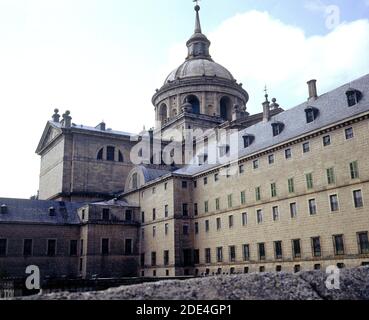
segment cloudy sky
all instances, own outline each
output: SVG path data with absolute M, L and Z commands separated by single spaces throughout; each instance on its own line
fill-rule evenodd
M 185 60 L 186 52 L 185 41 L 192 35 L 194 24 L 193 4 L 191 0 L 150 0 L 134 1 L 112 0 L 0 0 L 0 166 L 0 197 L 18 197 L 27 198 L 36 193 L 38 188 L 39 158 L 34 152 L 47 120 L 51 117 L 53 109 L 57 107 L 62 111 L 70 110 L 75 123 L 95 126 L 103 119 L 112 129 L 138 133 L 145 124 L 146 128 L 153 126 L 154 114 L 150 96 L 160 87 L 168 73 Z M 251 97 L 248 107 L 251 113 L 260 112 L 264 85 L 268 86 L 271 96 L 275 96 L 284 108 L 291 108 L 307 99 L 306 80 L 318 78 L 320 94 L 369 72 L 369 0 L 202 0 L 201 15 L 203 30 L 212 42 L 211 52 L 214 59 L 228 68 L 249 93 Z

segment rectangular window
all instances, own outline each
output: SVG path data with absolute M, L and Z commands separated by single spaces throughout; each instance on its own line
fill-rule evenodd
M 200 253 L 199 249 L 195 249 L 194 252 L 194 264 L 196 265 L 200 264 Z
M 82 238 L 80 241 L 80 256 L 83 256 L 84 254 L 84 241 Z
M 133 219 L 133 217 L 132 210 L 126 210 L 125 215 L 125 220 L 128 221 L 132 221 Z
M 331 145 L 331 136 L 329 135 L 325 136 L 323 138 L 323 146 L 326 147 Z
M 197 181 L 194 181 L 193 183 L 194 185 L 195 190 L 197 187 Z
M 257 187 L 255 190 L 256 201 L 260 201 L 261 199 L 261 187 Z
M 315 199 L 311 199 L 308 201 L 309 207 L 309 214 L 312 215 L 316 215 L 317 213 L 316 201 Z
M 234 224 L 234 218 L 232 214 L 231 217 L 230 215 L 228 221 L 229 219 L 229 228 L 233 228 Z
M 233 204 L 232 197 L 233 199 L 232 195 L 228 195 L 228 208 L 232 208 L 233 206 Z
M 282 241 L 276 241 L 275 243 L 274 241 L 275 254 L 275 258 L 278 259 L 282 259 L 283 257 Z
M 125 255 L 132 255 L 133 253 L 133 240 L 131 239 L 125 239 Z
M 353 161 L 355 162 L 350 163 L 350 169 L 351 179 L 359 179 L 359 174 L 358 163 L 357 161 Z
M 217 218 L 216 221 L 217 226 L 217 230 L 221 230 L 222 227 L 221 222 L 221 218 Z
M 188 215 L 188 205 L 189 204 L 186 203 L 182 204 L 182 212 L 184 217 L 187 217 Z
M 109 244 L 110 240 L 108 239 L 102 239 L 101 242 L 101 254 L 104 255 L 109 255 Z
M 103 208 L 102 215 L 102 220 L 105 221 L 109 221 L 110 219 L 110 210 L 105 208 L 104 210 Z
M 209 220 L 206 220 L 205 223 L 205 231 L 208 232 L 209 232 L 210 226 Z
M 56 240 L 54 239 L 49 239 L 47 242 L 47 256 L 51 257 L 56 256 Z
M 24 246 L 24 255 L 27 256 L 31 255 L 32 254 L 32 240 L 30 239 L 26 240 L 25 239 Z M 70 256 L 77 256 L 78 252 L 77 245 L 78 247 L 78 241 L 76 240 L 71 240 L 70 243 L 70 251 L 69 249 Z M 29 243 L 25 242 L 27 241 L 31 241 Z M 27 246 L 28 248 L 25 247 Z M 31 251 L 29 251 L 30 249 Z
M 279 219 L 279 208 L 278 206 L 274 206 L 272 209 L 273 221 L 278 221 Z
M 197 216 L 198 216 L 198 205 L 196 202 L 194 205 L 194 215 Z
M 164 259 L 164 266 L 168 266 L 169 264 L 169 251 L 167 250 L 165 250 L 163 255 Z
M 266 259 L 266 257 L 265 244 L 263 243 L 259 243 L 258 246 L 259 260 L 261 261 Z
M 290 210 L 291 218 L 293 219 L 297 217 L 297 204 L 295 203 L 291 203 L 290 206 Z
M 312 249 L 313 257 L 321 257 L 321 246 L 320 237 L 314 237 L 311 239 L 312 243 Z
M 218 247 L 216 250 L 217 254 L 217 261 L 218 263 L 223 262 L 223 249 L 222 247 Z
M 207 200 L 204 204 L 204 209 L 205 213 L 208 213 L 209 211 L 209 203 Z
M 343 235 L 334 235 L 333 238 L 335 253 L 335 255 L 343 255 L 345 254 L 344 243 Z
M 306 177 L 307 189 L 310 190 L 314 188 L 313 177 L 312 173 L 308 173 L 310 174 L 306 174 Z
M 248 224 L 248 216 L 246 212 L 244 213 L 242 213 L 242 225 L 245 226 Z
M 187 189 L 188 184 L 187 181 L 182 181 L 182 187 L 183 189 Z
M 210 264 L 211 262 L 211 250 L 210 248 L 206 248 L 205 251 L 205 262 L 206 264 Z
M 245 205 L 246 203 L 246 193 L 247 192 L 243 191 L 241 193 L 241 205 Z
M 259 160 L 254 160 L 253 163 L 253 167 L 255 170 L 259 168 Z
M 288 178 L 288 187 L 289 193 L 293 193 L 295 192 L 294 183 L 294 178 L 290 178 L 289 180 Z
M 292 150 L 290 149 L 286 149 L 285 152 L 285 158 L 287 159 L 291 159 L 292 157 Z
M 215 200 L 216 204 L 216 211 L 219 211 L 220 209 L 220 199 L 218 198 Z
M 268 160 L 270 166 L 271 165 L 275 163 L 275 158 L 274 154 L 272 154 L 268 156 Z
M 215 182 L 219 181 L 219 175 L 217 172 L 214 176 L 214 180 Z
M 169 223 L 165 224 L 165 235 L 168 235 L 169 231 L 169 224 L 167 224 Z
M 335 212 L 339 211 L 339 209 L 338 196 L 336 195 L 331 195 L 330 198 L 330 204 L 331 212 Z
M 243 260 L 245 261 L 249 261 L 250 259 L 250 248 L 248 244 L 244 244 L 243 247 Z
M 345 130 L 345 134 L 346 140 L 348 140 L 354 138 L 354 132 L 352 127 L 350 128 L 349 128 Z
M 245 172 L 244 167 L 244 165 L 240 165 L 239 168 L 239 174 L 243 174 Z
M 276 197 L 277 195 L 277 190 L 276 183 L 272 183 L 271 186 L 271 197 Z
M 152 266 L 156 266 L 157 262 L 156 264 L 156 252 L 152 252 L 151 255 L 151 264 Z
M 310 151 L 310 144 L 311 143 L 307 142 L 303 144 L 303 153 L 309 153 Z
M 199 226 L 198 222 L 195 222 L 195 234 L 199 234 Z
M 257 210 L 257 222 L 258 224 L 262 224 L 263 222 L 263 214 L 262 210 Z
M 202 180 L 204 181 L 204 185 L 207 185 L 208 183 L 208 178 L 206 177 Z
M 329 185 L 334 184 L 335 182 L 335 177 L 334 168 L 331 168 L 327 169 L 327 180 Z
M 141 237 L 144 241 L 145 237 L 145 230 L 143 227 L 141 230 Z
M 7 239 L 0 239 L 0 256 L 6 256 L 7 254 Z
M 354 192 L 353 190 L 353 195 L 355 208 L 361 208 L 363 207 L 363 203 L 362 192 L 361 190 L 355 190 Z
M 369 254 L 369 247 L 368 232 L 361 232 L 356 236 L 358 236 L 359 254 Z
M 157 237 L 156 236 L 156 226 L 153 226 L 152 231 L 153 238 Z
M 107 149 L 107 161 L 115 161 L 115 147 L 108 146 Z
M 31 239 L 25 239 L 23 245 L 23 256 L 29 257 L 27 256 L 32 256 L 33 252 L 33 240 Z M 76 247 L 75 254 L 72 254 L 72 251 L 70 251 L 70 255 L 77 255 L 77 241 L 76 243 Z M 71 243 L 72 245 L 72 242 L 75 240 L 72 240 Z
M 301 243 L 300 239 L 296 239 L 292 241 L 293 257 L 296 258 L 301 258 Z
M 153 209 L 152 220 L 155 221 L 156 219 L 156 209 L 155 208 Z
M 145 265 L 145 253 L 141 253 L 140 258 L 140 263 L 141 267 L 144 267 Z
M 234 246 L 230 246 L 229 249 L 229 261 L 231 262 L 235 262 L 236 260 L 236 247 Z
M 141 215 L 141 222 L 144 223 L 145 223 L 145 212 L 142 212 Z
M 169 215 L 169 206 L 167 205 L 165 205 L 165 211 L 164 209 L 165 213 L 165 217 L 166 219 Z

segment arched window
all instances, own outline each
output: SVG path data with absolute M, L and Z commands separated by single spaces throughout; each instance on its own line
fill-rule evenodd
M 348 104 L 349 108 L 350 107 L 354 106 L 359 103 L 362 98 L 362 93 L 359 91 L 355 89 L 350 89 L 346 92 Z
M 101 150 L 99 151 L 97 156 L 97 160 L 103 160 L 103 154 L 104 148 L 101 148 L 103 149 L 99 149 Z
M 319 115 L 319 109 L 318 109 L 314 107 L 309 107 L 305 109 L 307 123 L 311 123 L 315 121 Z
M 220 101 L 220 112 L 221 118 L 222 118 L 227 121 L 231 121 L 232 119 L 232 108 L 231 99 L 228 97 L 223 97 Z
M 200 114 L 200 102 L 199 100 L 196 96 L 192 95 L 191 95 L 186 98 L 188 103 L 190 103 L 192 107 L 192 113 L 196 114 Z
M 118 156 L 118 161 L 122 163 L 124 162 L 124 158 L 122 153 L 120 150 Z
M 273 135 L 274 137 L 280 135 L 283 131 L 285 127 L 285 125 L 281 122 L 274 122 L 273 124 L 272 122 Z
M 166 104 L 164 103 L 160 106 L 159 113 L 159 121 L 161 121 L 163 123 L 167 122 L 168 118 L 168 109 Z
M 137 189 L 138 187 L 138 177 L 137 173 L 134 173 L 132 176 L 132 189 Z

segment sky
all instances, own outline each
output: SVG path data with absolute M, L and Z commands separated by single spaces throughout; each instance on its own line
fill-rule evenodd
M 154 125 L 154 109 L 150 100 L 156 88 L 160 88 L 168 74 L 183 62 L 186 56 L 186 42 L 194 30 L 194 5 L 191 0 L 152 0 L 134 1 L 112 0 L 0 0 L 0 190 L 0 197 L 27 198 L 37 193 L 38 187 L 40 159 L 35 150 L 47 122 L 51 117 L 54 108 L 59 108 L 62 113 L 69 109 L 74 123 L 95 126 L 103 120 L 107 123 L 108 128 L 135 133 Z M 214 60 L 226 67 L 251 95 L 247 110 L 251 113 L 261 112 L 265 85 L 281 106 L 287 109 L 305 101 L 307 97 L 307 80 L 317 79 L 319 93 L 323 93 L 369 73 L 369 0 L 201 0 L 200 5 L 203 31 L 212 42 L 211 53 Z

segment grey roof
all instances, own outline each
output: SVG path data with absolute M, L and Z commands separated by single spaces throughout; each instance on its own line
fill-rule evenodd
M 151 181 L 153 181 L 164 176 L 169 175 L 175 170 L 175 168 L 165 167 L 160 167 L 146 166 L 142 165 L 138 167 L 141 169 L 145 179 L 145 184 Z
M 238 154 L 233 154 L 234 159 L 245 157 L 283 143 L 298 137 L 345 120 L 369 111 L 369 74 L 320 96 L 315 100 L 305 102 L 293 108 L 273 116 L 269 122 L 260 122 L 244 130 L 240 131 L 239 136 L 239 147 Z M 201 173 L 219 166 L 219 164 L 206 164 L 201 166 L 197 165 L 189 165 L 175 172 L 176 174 L 187 175 L 193 175 Z M 353 88 L 362 92 L 362 100 L 356 105 L 352 107 L 348 107 L 346 92 Z M 313 123 L 307 124 L 306 119 L 305 109 L 310 106 L 319 109 L 319 116 Z M 271 124 L 275 122 L 282 122 L 285 126 L 283 131 L 278 137 L 273 137 L 273 133 Z M 255 136 L 255 141 L 251 146 L 245 149 L 243 145 L 243 137 L 247 134 Z
M 118 199 L 120 200 L 111 199 L 113 200 L 105 201 L 91 203 L 92 205 L 99 206 L 109 206 L 126 207 L 135 208 L 138 206 L 129 203 L 124 199 Z
M 214 76 L 232 81 L 235 79 L 230 72 L 226 68 L 215 62 L 207 59 L 190 59 L 174 70 L 170 74 L 166 79 L 164 84 L 180 79 L 195 77 L 201 77 L 205 76 L 210 77 L 214 77 Z
M 26 223 L 39 224 L 62 225 L 76 225 L 80 223 L 77 213 L 77 209 L 83 206 L 83 203 L 75 203 L 51 201 L 34 200 L 18 199 L 0 198 L 0 206 L 7 205 L 7 213 L 3 214 L 0 213 L 0 223 Z M 49 210 L 51 207 L 55 208 L 55 216 L 49 216 Z

